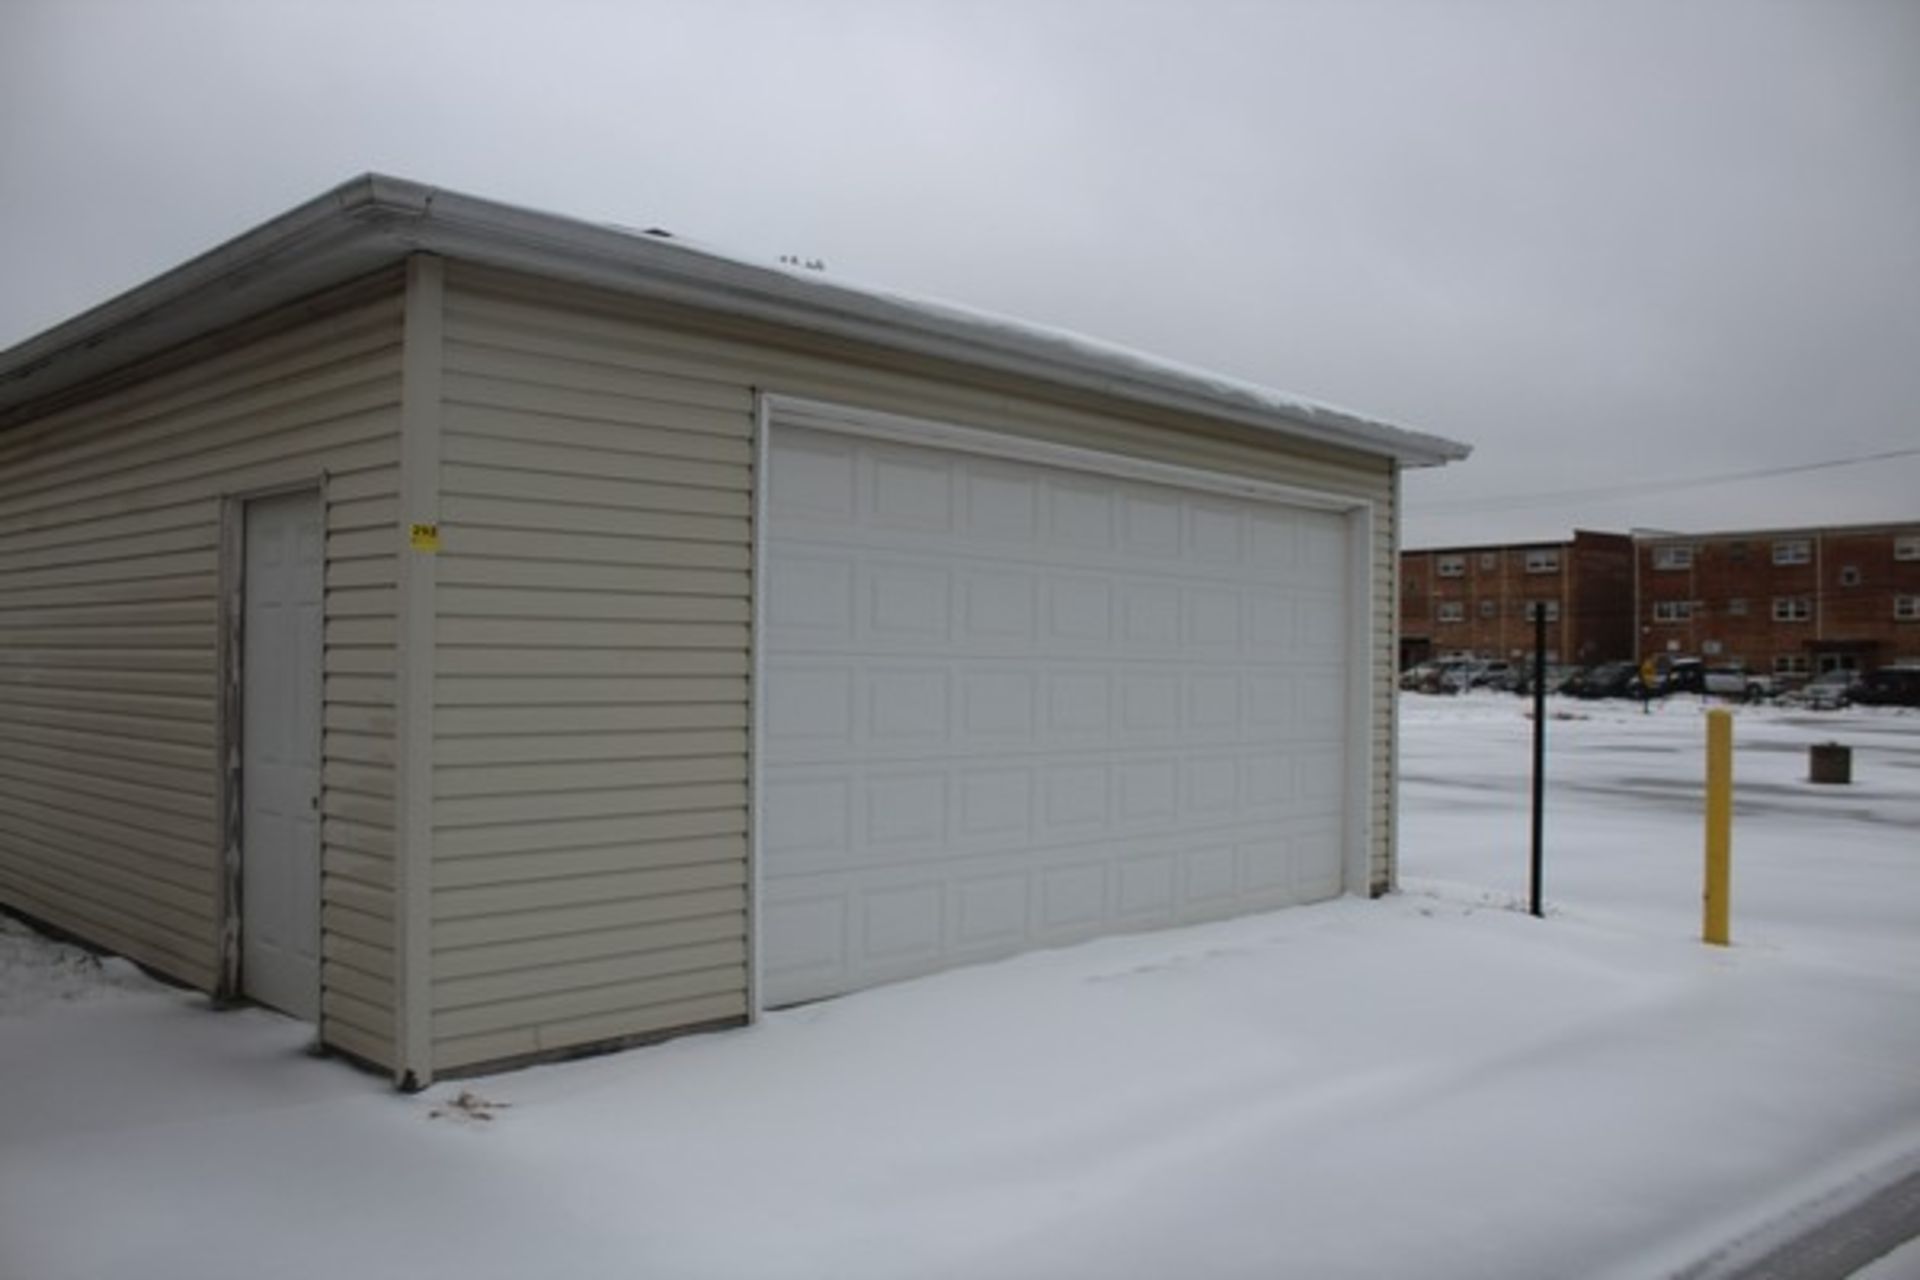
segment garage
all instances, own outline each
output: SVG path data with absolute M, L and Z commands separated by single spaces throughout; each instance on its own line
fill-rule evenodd
M 759 867 L 762 1001 L 777 1006 L 1112 931 L 1199 921 L 1338 895 L 1346 885 L 1349 849 L 1363 847 L 1346 788 L 1354 731 L 1353 564 L 1357 519 L 1329 500 L 1227 477 L 1075 450 L 1041 450 L 1004 436 L 818 406 L 792 406 L 770 414 L 765 495 Z
M 315 1043 L 418 1087 L 444 1076 L 749 1022 L 762 1011 L 1082 939 L 1389 889 L 1394 882 L 1394 617 L 1401 474 L 1466 456 L 1465 446 L 1072 334 L 857 286 L 821 273 L 373 174 L 323 194 L 0 356 L 0 906 L 114 950 L 221 1001 L 252 1000 L 312 1025 Z

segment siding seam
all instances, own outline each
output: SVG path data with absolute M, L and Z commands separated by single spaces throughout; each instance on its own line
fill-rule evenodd
M 432 1078 L 431 876 L 433 851 L 434 658 L 436 641 L 436 567 L 434 555 L 402 543 L 399 550 L 396 675 L 396 791 L 395 928 L 394 1075 L 401 1087 L 424 1087 Z M 445 268 L 440 258 L 418 254 L 408 261 L 402 343 L 400 514 L 403 522 L 437 525 L 440 476 Z M 402 531 L 396 527 L 388 535 L 398 540 Z

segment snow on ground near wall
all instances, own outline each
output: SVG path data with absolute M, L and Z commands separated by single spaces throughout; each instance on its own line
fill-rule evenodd
M 1920 1143 L 1920 715 L 1740 713 L 1733 949 L 1698 945 L 1700 712 L 1675 702 L 1653 714 L 1564 703 L 1551 723 L 1547 920 L 1524 916 L 1528 726 L 1517 699 L 1474 697 L 1404 703 L 1404 892 L 1037 954 L 775 1015 L 751 1029 L 449 1085 L 409 1099 L 340 1064 L 306 1056 L 303 1029 L 264 1011 L 207 1012 L 199 998 L 113 976 L 114 998 L 87 998 L 43 975 L 77 963 L 51 947 L 40 965 L 0 933 L 0 986 L 67 993 L 0 1004 L 0 1277 L 656 1277 L 1655 1276 L 1764 1236 L 1799 1206 L 1910 1164 Z M 1804 782 L 1806 744 L 1832 735 L 1856 747 L 1854 787 L 1816 790 Z
M 17 1017 L 36 1011 L 51 1003 L 92 1001 L 119 994 L 152 990 L 153 986 L 134 965 L 122 959 L 96 956 L 81 948 L 56 944 L 12 919 L 0 915 L 0 1018 Z
M 1855 1280 L 1920 1280 L 1920 1238 L 1902 1247 L 1861 1271 L 1856 1273 Z

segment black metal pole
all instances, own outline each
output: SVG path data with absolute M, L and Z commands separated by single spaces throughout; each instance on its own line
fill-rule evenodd
M 1546 692 L 1545 654 L 1546 650 L 1546 613 L 1544 604 L 1536 603 L 1534 607 L 1535 641 L 1533 684 L 1534 703 L 1533 728 L 1533 765 L 1530 908 L 1532 916 L 1543 917 L 1542 892 L 1544 772 L 1545 754 Z

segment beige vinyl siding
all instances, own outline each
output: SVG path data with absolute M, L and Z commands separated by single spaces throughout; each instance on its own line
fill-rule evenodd
M 436 1065 L 445 1067 L 745 1012 L 744 968 L 752 452 L 756 393 L 787 394 L 940 420 L 1363 498 L 1374 505 L 1374 881 L 1388 883 L 1391 846 L 1393 475 L 1390 462 L 1324 447 L 1287 445 L 1254 430 L 1060 392 L 825 339 L 693 316 L 582 289 L 452 263 L 448 275 L 436 756 L 435 949 Z
M 753 397 L 749 389 L 529 348 L 450 286 L 445 321 L 436 623 L 433 945 L 434 1067 L 439 1070 L 746 1015 L 746 807 Z
M 223 502 L 230 497 L 279 487 L 322 486 L 327 500 L 327 632 L 323 755 L 324 1035 L 330 1043 L 384 1061 L 391 1047 L 392 620 L 400 303 L 397 278 L 387 276 L 193 346 L 90 397 L 0 427 L 0 901 L 208 992 L 220 988 L 225 833 L 219 717 Z

